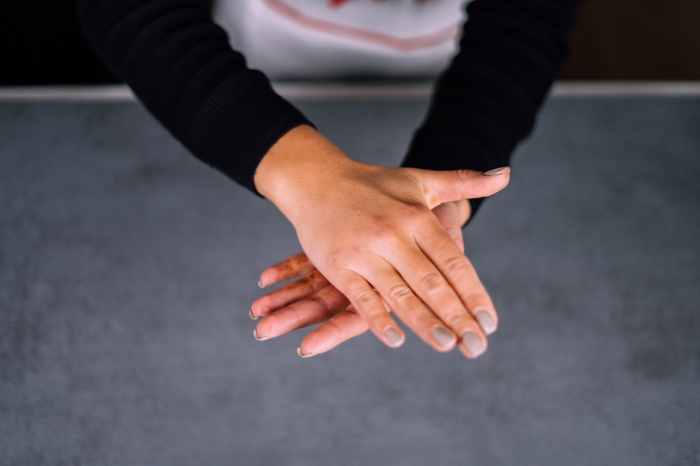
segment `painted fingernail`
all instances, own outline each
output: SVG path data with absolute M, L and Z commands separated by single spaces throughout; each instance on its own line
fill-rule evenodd
M 257 329 L 254 329 L 254 336 L 256 340 L 260 341 L 264 341 L 270 339 L 270 337 L 259 337 L 257 331 Z
M 298 347 L 297 349 L 297 353 L 300 357 L 305 358 L 307 358 L 312 357 L 316 355 L 315 353 L 310 353 L 306 354 L 302 353 L 301 348 L 302 347 Z
M 467 332 L 462 335 L 462 342 L 473 358 L 475 358 L 479 356 L 485 351 L 486 347 L 484 343 L 475 333 L 471 332 Z
M 385 330 L 385 334 L 386 338 L 389 342 L 394 348 L 398 347 L 402 345 L 404 341 L 404 339 L 395 329 L 390 327 Z
M 494 321 L 490 315 L 485 311 L 482 310 L 475 313 L 475 317 L 481 327 L 488 336 L 495 331 L 497 327 Z
M 267 285 L 265 285 L 259 280 L 257 284 L 258 284 L 259 288 L 263 288 Z
M 497 175 L 508 172 L 510 171 L 510 167 L 502 167 L 500 168 L 494 169 L 483 173 L 484 175 L 489 176 Z
M 454 335 L 444 327 L 437 326 L 432 329 L 433 336 L 440 346 L 444 348 L 451 347 L 455 343 L 456 339 Z
M 256 317 L 253 313 L 252 309 L 249 310 L 249 315 L 251 319 L 256 320 L 260 319 L 258 318 L 260 317 Z

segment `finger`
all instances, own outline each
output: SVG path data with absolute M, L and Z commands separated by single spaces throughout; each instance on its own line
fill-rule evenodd
M 417 178 L 422 185 L 424 190 L 426 203 L 431 209 L 442 203 L 467 199 L 487 197 L 492 195 L 506 187 L 510 178 L 510 167 L 503 167 L 500 171 L 496 170 L 486 173 L 494 173 L 489 175 L 480 172 L 468 170 L 442 171 L 437 171 L 410 169 L 412 174 Z
M 406 282 L 397 272 L 394 268 L 384 261 L 378 261 L 371 263 L 365 261 L 362 272 L 371 282 L 397 316 L 424 341 L 436 350 L 443 352 L 452 350 L 457 340 L 455 334 L 446 327 L 426 306 L 416 295 Z M 428 259 L 423 260 L 429 264 Z
M 334 348 L 342 343 L 367 331 L 370 327 L 351 305 L 345 310 L 337 314 L 327 321 L 323 323 L 311 332 L 303 339 L 299 348 L 300 354 L 306 357 L 326 352 Z
M 291 256 L 283 261 L 271 266 L 262 273 L 258 284 L 261 288 L 297 277 L 308 273 L 315 269 L 314 266 L 308 258 L 305 253 L 300 253 Z
M 344 269 L 336 272 L 331 282 L 347 297 L 359 315 L 363 318 L 377 338 L 390 347 L 398 347 L 403 343 L 405 336 L 403 332 L 386 310 L 381 298 L 363 277 L 348 269 Z
M 348 299 L 334 287 L 329 285 L 310 297 L 292 304 L 279 310 L 273 314 L 263 319 L 256 327 L 256 338 L 263 340 L 279 336 L 301 328 L 327 321 L 336 314 L 346 309 L 349 304 Z
M 471 357 L 475 357 L 485 351 L 487 342 L 485 336 L 492 333 L 497 329 L 498 317 L 492 301 L 470 261 L 448 240 L 436 240 L 441 236 L 446 237 L 446 232 L 439 226 L 432 223 L 423 227 L 431 231 L 431 235 L 417 233 L 416 238 L 418 245 L 448 283 L 450 288 L 454 292 L 473 318 L 473 322 L 459 333 L 462 340 L 461 349 Z M 474 335 L 467 335 L 474 321 L 479 325 L 471 329 Z M 423 282 L 427 283 L 431 279 L 424 275 Z M 436 287 L 438 285 L 428 285 L 427 288 Z
M 464 248 L 463 235 L 460 220 L 460 207 L 458 202 L 449 202 L 447 203 L 441 204 L 432 209 L 433 214 L 434 214 L 443 226 L 448 234 L 455 242 L 462 252 L 464 252 Z
M 466 356 L 471 358 L 478 357 L 486 348 L 486 338 L 481 328 L 453 288 L 440 271 L 419 248 L 415 247 L 398 251 L 392 256 L 393 264 L 402 275 L 407 285 L 434 313 L 434 318 L 440 322 L 443 327 L 449 329 L 450 335 L 456 335 L 471 346 L 466 348 L 460 345 L 460 349 Z M 439 239 L 448 243 L 456 253 L 464 257 L 454 243 L 447 235 L 443 228 L 437 225 L 441 230 L 443 237 Z M 394 309 L 397 315 L 401 316 L 399 309 Z
M 323 288 L 329 285 L 328 280 L 317 270 L 315 270 L 304 277 L 280 288 L 259 298 L 252 303 L 250 312 L 251 318 L 255 319 L 266 316 L 292 303 L 309 297 Z
M 458 205 L 459 217 L 459 224 L 462 228 L 467 222 L 471 216 L 471 205 L 468 199 L 464 199 L 456 202 L 457 207 Z

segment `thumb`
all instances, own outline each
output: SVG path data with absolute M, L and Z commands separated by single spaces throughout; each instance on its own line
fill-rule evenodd
M 485 197 L 493 195 L 507 186 L 510 179 L 510 167 L 503 167 L 483 173 L 470 170 L 436 171 L 413 169 L 413 174 L 422 185 L 425 195 L 426 202 L 431 209 L 440 204 L 459 200 Z

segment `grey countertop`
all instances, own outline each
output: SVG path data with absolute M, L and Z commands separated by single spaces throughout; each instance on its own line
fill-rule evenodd
M 700 98 L 627 97 L 554 99 L 546 105 L 533 136 L 517 150 L 510 187 L 487 202 L 466 231 L 467 251 L 496 302 L 502 322 L 485 356 L 471 362 L 456 352 L 438 355 L 411 335 L 403 348 L 391 351 L 367 333 L 322 356 L 302 360 L 296 354 L 300 333 L 260 343 L 253 339 L 248 305 L 261 293 L 255 282 L 265 266 L 299 250 L 293 229 L 273 207 L 194 159 L 136 103 L 0 103 L 0 464 L 157 465 L 227 464 L 258 465 L 700 465 Z M 298 101 L 298 105 L 333 140 L 354 157 L 387 165 L 398 163 L 427 103 L 416 99 Z

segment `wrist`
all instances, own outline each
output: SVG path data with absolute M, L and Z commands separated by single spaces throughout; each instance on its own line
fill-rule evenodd
M 333 175 L 343 167 L 356 162 L 349 158 L 336 146 L 313 128 L 307 125 L 300 125 L 289 131 L 273 145 L 258 165 L 254 178 L 255 187 L 260 194 L 275 204 L 290 220 L 303 197 L 313 191 L 326 189 Z

